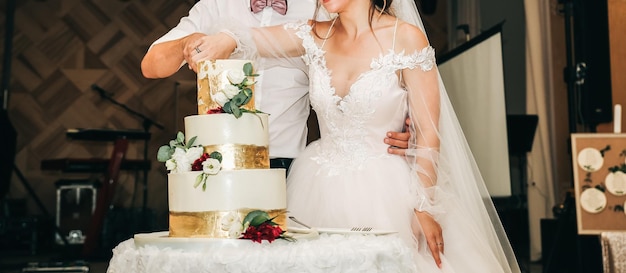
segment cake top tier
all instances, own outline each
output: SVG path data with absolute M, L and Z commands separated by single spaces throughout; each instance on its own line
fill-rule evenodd
M 230 113 L 237 117 L 241 116 L 241 112 L 256 112 L 254 102 L 254 77 L 259 75 L 254 74 L 254 69 L 251 60 L 218 59 L 220 60 L 207 60 L 199 62 L 199 70 L 197 75 L 198 107 L 198 114 L 223 113 Z

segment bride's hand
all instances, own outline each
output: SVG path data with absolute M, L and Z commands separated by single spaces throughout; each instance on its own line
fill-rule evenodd
M 183 46 L 183 55 L 188 64 L 190 69 L 197 73 L 198 72 L 197 63 L 204 60 L 228 59 L 233 51 L 234 51 L 237 45 L 236 41 L 228 35 L 220 32 L 214 35 L 208 35 L 200 33 L 195 33 L 186 37 Z
M 421 226 L 422 231 L 427 241 L 428 246 L 438 267 L 441 267 L 441 262 L 440 253 L 444 253 L 444 244 L 441 227 L 429 213 L 416 211 L 415 213 L 419 222 Z

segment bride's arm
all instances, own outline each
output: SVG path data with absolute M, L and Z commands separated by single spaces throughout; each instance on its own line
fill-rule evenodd
M 278 58 L 303 56 L 304 52 L 302 41 L 296 34 L 297 29 L 285 27 L 285 25 L 274 26 L 261 28 L 256 28 L 252 29 L 252 35 L 259 55 L 268 58 Z
M 402 70 L 402 79 L 408 94 L 409 115 L 412 122 L 410 128 L 412 134 L 410 140 L 411 158 L 422 186 L 426 188 L 437 185 L 437 167 L 440 144 L 439 124 L 440 106 L 440 100 L 439 79 L 434 57 L 434 50 L 429 44 L 423 32 L 418 28 L 408 24 L 402 24 L 399 32 L 404 38 L 399 40 L 399 44 L 402 48 L 411 58 L 411 68 Z
M 440 147 L 439 120 L 440 116 L 440 101 L 439 78 L 434 58 L 434 51 L 429 45 L 424 33 L 414 26 L 404 24 L 401 29 L 404 38 L 399 42 L 408 54 L 414 52 L 415 67 L 402 70 L 402 78 L 408 93 L 409 112 L 412 123 L 410 127 L 411 135 L 408 158 L 418 178 L 420 185 L 414 185 L 420 190 L 416 191 L 418 201 L 415 207 L 415 214 L 420 224 L 428 246 L 438 266 L 441 266 L 440 252 L 444 250 L 442 229 L 431 213 L 436 196 L 438 175 L 438 159 Z
M 279 25 L 259 28 L 237 27 L 232 25 L 228 28 L 224 28 L 217 33 L 204 38 L 205 44 L 207 44 L 203 50 L 207 52 L 209 56 L 218 56 L 225 52 L 231 52 L 239 58 L 252 59 L 258 56 L 269 58 L 286 58 L 300 56 L 304 53 L 301 40 L 297 37 L 295 29 L 288 29 L 283 25 Z M 197 62 L 207 59 L 206 55 L 200 55 L 199 53 L 197 58 L 192 58 L 193 62 Z

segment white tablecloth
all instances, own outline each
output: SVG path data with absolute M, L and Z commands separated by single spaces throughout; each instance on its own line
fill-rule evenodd
M 601 232 L 601 239 L 602 253 L 604 273 L 626 273 L 626 232 L 620 231 L 611 231 L 609 232 Z
M 158 240 L 153 243 L 146 243 L 137 237 L 120 243 L 114 250 L 107 272 L 111 273 L 158 272 L 273 272 L 335 272 L 339 273 L 352 272 L 415 272 L 412 250 L 395 235 L 376 236 L 372 235 L 361 235 L 321 234 L 318 238 L 300 239 L 295 242 L 277 240 L 270 244 L 265 241 L 261 244 L 246 240 L 228 240 L 210 239 L 198 240 L 192 243 L 186 243 L 182 240 Z

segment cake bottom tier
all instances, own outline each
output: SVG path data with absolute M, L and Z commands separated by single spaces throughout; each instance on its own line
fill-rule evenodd
M 206 181 L 205 189 L 202 185 L 193 187 L 200 172 L 173 173 L 168 175 L 169 227 L 170 237 L 239 238 L 244 231 L 243 221 L 248 213 L 257 210 L 265 211 L 282 229 L 286 231 L 286 182 L 284 169 L 255 169 L 251 170 L 237 170 L 221 171 L 215 175 L 210 175 Z

